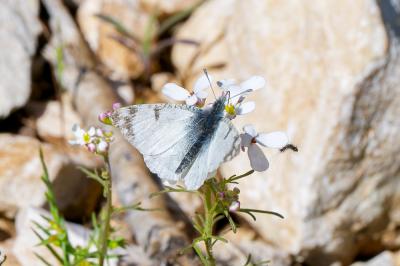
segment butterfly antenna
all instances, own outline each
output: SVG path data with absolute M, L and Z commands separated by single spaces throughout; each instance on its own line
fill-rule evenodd
M 210 87 L 215 98 L 216 100 L 217 98 L 213 88 L 211 81 L 208 74 L 207 70 L 204 68 L 203 71 L 208 80 Z

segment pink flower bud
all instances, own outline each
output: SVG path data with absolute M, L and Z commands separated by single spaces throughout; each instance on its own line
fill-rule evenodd
M 229 207 L 229 211 L 231 212 L 235 212 L 239 210 L 240 208 L 240 202 L 238 201 L 233 201 Z
M 100 122 L 102 122 L 104 124 L 108 125 L 112 125 L 112 121 L 111 118 L 112 112 L 110 111 L 109 111 L 99 114 L 98 118 Z
M 98 117 L 99 121 L 102 122 L 107 118 L 107 112 L 103 112 L 105 113 L 100 113 Z
M 96 145 L 94 143 L 90 143 L 86 145 L 87 148 L 89 152 L 95 153 L 94 152 L 96 151 Z
M 115 103 L 113 103 L 112 108 L 114 111 L 120 108 L 121 108 L 121 103 L 117 102 Z
M 96 135 L 99 137 L 103 137 L 104 135 L 102 129 L 98 128 L 96 130 Z

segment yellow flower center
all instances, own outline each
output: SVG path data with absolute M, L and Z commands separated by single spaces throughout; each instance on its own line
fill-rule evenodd
M 90 139 L 90 137 L 88 133 L 86 131 L 83 136 L 83 139 L 85 143 L 89 143 Z
M 234 105 L 232 104 L 227 105 L 225 107 L 225 111 L 230 115 L 234 115 L 236 114 Z

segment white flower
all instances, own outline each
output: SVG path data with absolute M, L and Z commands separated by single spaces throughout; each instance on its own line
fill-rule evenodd
M 72 145 L 78 145 L 83 146 L 91 142 L 92 138 L 95 134 L 96 132 L 95 128 L 91 127 L 87 132 L 81 128 L 76 124 L 74 124 L 72 130 L 75 137 L 75 140 L 71 140 L 68 142 Z
M 246 94 L 259 89 L 265 86 L 265 79 L 259 76 L 253 76 L 248 79 L 240 84 L 236 84 L 235 80 L 231 79 L 223 80 L 218 81 L 217 84 L 223 91 L 229 95 L 229 99 L 226 105 L 225 110 L 228 118 L 233 119 L 238 115 L 243 115 L 252 112 L 255 108 L 255 102 L 251 101 L 245 103 L 244 101 Z
M 104 154 L 108 151 L 110 143 L 113 141 L 113 135 L 112 131 L 105 131 L 99 128 L 92 127 L 87 131 L 84 130 L 77 125 L 74 125 L 72 130 L 76 139 L 68 141 L 72 145 L 78 145 L 86 147 L 88 151 L 93 153 Z
M 246 98 L 243 96 L 238 97 L 232 99 L 226 104 L 225 108 L 226 116 L 231 119 L 233 119 L 238 115 L 243 115 L 252 112 L 255 108 L 255 103 L 254 101 L 244 102 L 242 101 Z
M 278 131 L 267 133 L 257 133 L 253 125 L 244 125 L 243 129 L 245 133 L 241 134 L 241 145 L 243 152 L 247 147 L 247 151 L 251 166 L 253 170 L 261 172 L 267 170 L 270 164 L 258 144 L 265 147 L 271 148 L 280 149 L 287 145 L 289 142 L 286 132 Z
M 233 97 L 251 92 L 262 88 L 265 86 L 266 82 L 264 78 L 260 76 L 253 76 L 239 84 L 236 84 L 235 80 L 231 79 L 223 80 L 218 81 L 217 84 L 219 87 L 225 91 L 229 91 L 230 95 L 230 97 Z
M 205 100 L 208 94 L 207 90 L 210 85 L 207 77 L 204 73 L 196 82 L 193 88 L 193 92 L 191 93 L 182 87 L 174 83 L 166 83 L 162 89 L 163 94 L 174 100 L 181 101 L 185 101 L 187 105 L 200 105 L 200 106 L 204 105 Z

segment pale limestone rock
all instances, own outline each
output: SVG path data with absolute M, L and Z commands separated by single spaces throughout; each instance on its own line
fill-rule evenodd
M 35 139 L 29 137 L 7 134 L 0 134 L 0 211 L 5 212 L 12 217 L 19 208 L 30 206 L 42 206 L 45 202 L 45 194 L 46 189 L 44 184 L 40 178 L 43 172 L 39 157 L 39 148 L 42 147 L 46 164 L 49 172 L 49 178 L 52 180 L 58 204 L 67 217 L 74 219 L 84 216 L 88 217 L 95 207 L 100 193 L 100 187 L 93 180 L 89 180 L 71 161 L 62 151 L 48 144 L 41 143 Z
M 290 255 L 286 252 L 266 243 L 255 234 L 253 230 L 247 227 L 240 227 L 235 234 L 231 231 L 222 235 L 229 243 L 225 243 L 220 241 L 215 245 L 214 252 L 219 265 L 244 265 L 249 255 L 251 255 L 251 262 L 255 264 L 264 261 L 270 261 L 270 265 L 279 266 L 286 266 L 291 265 Z
M 5 117 L 14 109 L 23 106 L 27 101 L 30 95 L 31 89 L 31 58 L 34 54 L 36 50 L 37 37 L 41 31 L 41 27 L 38 19 L 39 7 L 39 0 L 2 0 L 0 3 L 0 59 L 2 63 L 0 65 L 0 118 Z
M 73 125 L 76 124 L 80 125 L 82 122 L 80 118 L 76 112 L 73 108 L 70 100 L 65 97 L 62 101 L 51 101 L 47 102 L 44 110 L 42 114 L 38 119 L 36 123 L 38 135 L 45 140 L 50 142 L 54 142 L 61 139 L 73 139 L 74 137 L 72 130 Z
M 21 266 L 21 265 L 18 260 L 16 255 L 14 254 L 12 250 L 13 248 L 15 239 L 8 239 L 5 241 L 0 242 L 0 262 L 5 258 L 1 256 L 6 256 L 5 259 L 4 263 L 1 265 L 8 266 Z
M 177 80 L 175 76 L 171 73 L 166 72 L 162 72 L 160 73 L 156 73 L 151 76 L 151 87 L 154 91 L 161 92 L 162 88 L 166 83 L 171 83 L 169 82 L 176 83 L 177 83 Z
M 176 45 L 173 50 L 173 62 L 186 81 L 192 82 L 205 66 L 226 65 L 213 73 L 216 78 L 228 78 L 245 79 L 252 75 L 263 75 L 269 84 L 266 89 L 255 92 L 249 98 L 257 103 L 256 111 L 242 118 L 237 118 L 234 122 L 239 128 L 248 123 L 254 123 L 259 131 L 287 130 L 293 143 L 298 144 L 299 153 L 273 151 L 268 153 L 270 168 L 267 172 L 254 174 L 246 178 L 240 185 L 242 206 L 278 211 L 286 217 L 284 221 L 269 216 L 257 215 L 257 222 L 253 224 L 265 238 L 286 251 L 304 256 L 307 262 L 313 265 L 338 261 L 348 264 L 357 253 L 367 250 L 378 250 L 387 244 L 383 238 L 384 232 L 391 230 L 389 224 L 400 224 L 398 205 L 400 194 L 399 162 L 400 112 L 400 65 L 399 46 L 395 36 L 389 39 L 384 28 L 379 7 L 375 1 L 304 1 L 300 3 L 283 1 L 261 1 L 218 0 L 207 2 L 201 6 L 177 33 L 177 37 L 193 39 L 201 42 L 200 47 Z M 221 169 L 226 176 L 243 173 L 250 167 L 244 153 Z
M 142 74 L 144 67 L 139 55 L 111 38 L 111 36 L 118 36 L 118 33 L 113 26 L 99 19 L 94 15 L 101 14 L 110 16 L 116 20 L 128 30 L 140 39 L 143 39 L 148 24 L 151 17 L 142 10 L 137 0 L 86 0 L 80 6 L 78 10 L 78 22 L 84 37 L 93 51 L 97 54 L 100 59 L 108 68 L 111 71 L 113 78 L 127 80 L 125 79 L 134 78 Z

